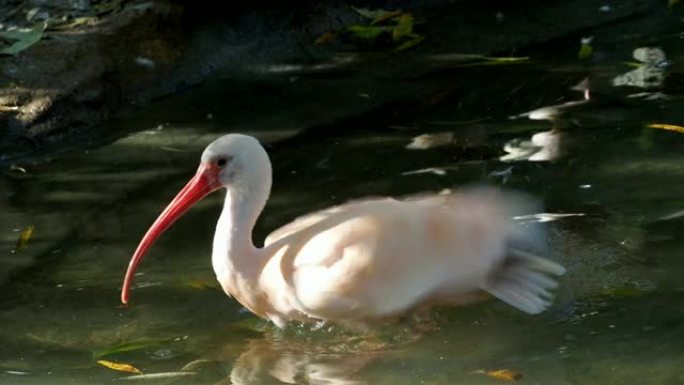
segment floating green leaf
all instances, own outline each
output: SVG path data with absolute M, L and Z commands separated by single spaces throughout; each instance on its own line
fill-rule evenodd
M 413 29 L 414 19 L 412 15 L 408 13 L 403 13 L 398 19 L 397 24 L 394 28 L 392 32 L 392 36 L 394 41 L 398 41 L 407 36 L 411 35 Z
M 578 55 L 579 59 L 585 59 L 592 55 L 593 49 L 590 45 L 586 44 L 582 44 L 579 51 Z
M 586 38 L 582 38 L 581 41 L 581 45 L 578 54 L 579 59 L 582 60 L 587 58 L 592 55 L 593 51 L 593 49 L 591 45 L 590 45 L 593 39 L 593 37 L 588 37 Z
M 357 38 L 370 40 L 375 39 L 379 36 L 384 32 L 392 31 L 395 27 L 377 26 L 353 25 L 346 29 L 353 34 Z
M 411 39 L 406 41 L 395 48 L 394 51 L 397 52 L 405 50 L 410 48 L 418 44 L 424 40 L 426 36 L 420 35 L 412 35 Z
M 645 64 L 638 62 L 624 62 L 625 65 L 632 68 L 639 68 L 643 66 Z
M 10 45 L 0 49 L 0 55 L 14 55 L 28 48 L 42 39 L 47 23 L 41 23 L 27 29 L 15 30 L 0 32 L 0 41 L 9 41 Z

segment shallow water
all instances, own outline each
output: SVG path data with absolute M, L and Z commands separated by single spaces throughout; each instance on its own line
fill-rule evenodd
M 582 384 L 684 384 L 684 287 L 679 276 L 684 270 L 684 133 L 647 126 L 654 123 L 684 125 L 681 67 L 668 40 L 661 42 L 669 56 L 664 85 L 648 87 L 611 87 L 612 79 L 633 69 L 628 66 L 631 48 L 621 47 L 610 58 L 573 67 L 553 57 L 538 57 L 517 65 L 456 67 L 442 64 L 414 78 L 337 73 L 263 78 L 262 94 L 242 95 L 249 100 L 228 99 L 241 91 L 224 91 L 236 81 L 225 79 L 108 123 L 113 142 L 88 147 L 7 172 L 0 182 L 1 247 L 3 258 L 0 267 L 0 384 L 103 384 L 131 375 L 98 366 L 98 359 L 132 364 L 147 374 L 184 372 L 130 381 L 154 384 L 364 384 L 483 384 L 499 382 L 477 371 L 509 369 L 522 373 L 525 383 Z M 526 191 L 544 199 L 547 213 L 573 215 L 547 216 L 553 253 L 568 268 L 553 308 L 539 316 L 529 316 L 495 300 L 466 307 L 437 309 L 430 320 L 384 327 L 370 335 L 326 325 L 292 325 L 282 332 L 251 315 L 217 289 L 209 259 L 213 228 L 222 201 L 217 195 L 202 202 L 160 239 L 143 263 L 132 294 L 132 307 L 118 305 L 120 284 L 130 255 L 146 228 L 194 170 L 202 148 L 218 135 L 232 131 L 247 132 L 264 140 L 275 167 L 272 197 L 256 228 L 256 240 L 294 217 L 329 205 L 364 196 L 414 194 L 482 182 Z M 582 100 L 582 95 L 566 88 L 590 74 L 598 95 L 554 121 L 507 118 L 535 108 Z M 13 253 L 20 230 L 32 224 L 35 232 L 24 249 Z M 384 93 L 405 95 L 384 108 L 373 97 Z M 529 139 L 547 140 L 546 148 L 530 148 Z M 301 131 L 303 121 L 314 121 L 318 128 Z M 334 123 L 352 110 L 354 117 Z M 638 92 L 652 92 L 639 98 L 628 97 Z

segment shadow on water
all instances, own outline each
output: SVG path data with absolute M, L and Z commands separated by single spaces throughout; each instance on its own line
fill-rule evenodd
M 223 102 L 244 94 L 217 84 L 151 105 L 148 110 L 110 123 L 120 126 L 111 144 L 25 167 L 27 172 L 11 171 L 0 181 L 2 228 L 0 247 L 7 256 L 0 263 L 0 382 L 16 384 L 60 383 L 71 384 L 103 383 L 131 375 L 99 367 L 97 360 L 131 363 L 150 376 L 145 383 L 250 384 L 338 384 L 493 383 L 481 370 L 510 369 L 537 383 L 680 383 L 684 342 L 684 310 L 681 285 L 684 178 L 683 133 L 649 126 L 654 123 L 675 125 L 682 122 L 681 68 L 674 59 L 666 68 L 668 80 L 660 86 L 617 88 L 609 84 L 624 69 L 620 63 L 600 63 L 594 68 L 574 68 L 537 58 L 525 65 L 441 68 L 407 79 L 372 78 L 338 87 L 344 76 L 299 76 L 294 91 L 253 96 L 221 110 Z M 355 198 L 372 195 L 401 195 L 452 188 L 479 181 L 528 191 L 544 199 L 547 211 L 537 219 L 549 221 L 551 244 L 568 271 L 553 309 L 533 318 L 495 301 L 466 307 L 438 309 L 426 323 L 388 326 L 369 333 L 342 330 L 332 325 L 316 324 L 279 330 L 253 317 L 219 290 L 209 263 L 212 233 L 222 200 L 217 195 L 201 203 L 159 240 L 143 264 L 128 308 L 118 305 L 119 289 L 129 255 L 152 220 L 193 172 L 203 146 L 228 129 L 257 135 L 266 143 L 274 165 L 273 194 L 254 232 L 257 244 L 270 231 L 304 213 Z M 596 95 L 587 103 L 565 104 L 583 100 L 581 93 L 568 89 L 590 73 Z M 26 249 L 13 254 L 19 230 L 34 224 L 34 234 Z M 392 103 L 375 103 L 374 92 L 401 93 Z M 539 120 L 521 113 L 545 106 L 556 108 Z M 338 104 L 353 104 L 357 107 L 336 111 Z M 289 90 L 288 82 L 268 89 Z M 293 99 L 303 101 L 289 111 Z

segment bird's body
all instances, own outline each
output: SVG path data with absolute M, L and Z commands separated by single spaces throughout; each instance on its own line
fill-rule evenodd
M 121 299 L 126 303 L 133 271 L 151 242 L 193 203 L 219 187 L 227 187 L 224 207 L 216 228 L 212 257 L 214 271 L 225 292 L 254 313 L 282 326 L 289 320 L 326 320 L 350 323 L 366 323 L 402 314 L 417 307 L 438 304 L 461 304 L 487 292 L 528 313 L 539 313 L 550 304 L 549 290 L 557 285 L 551 276 L 563 274 L 563 267 L 534 254 L 544 251 L 543 236 L 536 230 L 510 220 L 513 214 L 530 209 L 530 201 L 518 195 L 502 193 L 492 189 L 476 189 L 457 194 L 424 196 L 401 201 L 388 198 L 378 198 L 356 201 L 304 216 L 270 234 L 262 248 L 254 247 L 251 236 L 252 229 L 269 196 L 271 183 L 271 166 L 266 153 L 254 138 L 233 134 L 220 138 L 209 146 L 202 157 L 202 165 L 195 178 L 183 189 L 146 234 L 129 267 Z

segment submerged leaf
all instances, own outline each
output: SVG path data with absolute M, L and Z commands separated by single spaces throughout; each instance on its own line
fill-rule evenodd
M 123 5 L 123 0 L 113 0 L 109 1 L 104 1 L 97 4 L 93 7 L 93 9 L 97 15 L 101 15 L 120 10 Z
M 100 19 L 95 16 L 85 16 L 83 17 L 78 17 L 71 20 L 63 23 L 51 24 L 48 29 L 53 30 L 66 30 L 76 28 L 82 26 L 95 24 Z
M 327 44 L 334 40 L 337 36 L 337 32 L 328 31 L 319 36 L 314 42 L 314 44 L 319 45 Z
M 396 11 L 390 11 L 373 19 L 374 20 L 370 23 L 373 24 L 378 24 L 387 20 L 395 18 L 403 13 L 403 11 L 399 10 Z
M 619 287 L 610 289 L 603 290 L 603 294 L 613 297 L 628 298 L 635 298 L 644 297 L 647 293 L 647 291 L 636 287 L 628 286 L 623 287 Z
M 413 30 L 414 18 L 410 13 L 403 13 L 398 19 L 397 24 L 394 28 L 392 32 L 392 36 L 394 41 L 398 41 L 407 36 L 411 35 Z
M 401 10 L 389 11 L 383 9 L 371 10 L 369 9 L 352 7 L 353 10 L 362 16 L 367 18 L 372 19 L 371 24 L 376 24 L 400 15 L 402 12 Z
M 31 21 L 38 13 L 40 10 L 41 9 L 37 7 L 29 10 L 26 15 L 26 19 L 27 21 Z
M 485 60 L 492 63 L 499 64 L 503 64 L 516 63 L 528 61 L 531 59 L 528 57 L 484 57 Z
M 449 54 L 447 55 L 440 55 L 435 57 L 438 61 L 446 63 L 453 62 L 453 67 L 467 67 L 486 66 L 499 65 L 522 64 L 530 61 L 530 57 L 491 57 L 473 54 Z
M 500 369 L 498 370 L 478 370 L 474 372 L 476 373 L 483 374 L 496 379 L 506 381 L 516 381 L 522 379 L 522 373 L 509 369 Z
M 0 32 L 0 41 L 6 40 L 12 43 L 10 45 L 0 49 L 0 55 L 15 55 L 28 48 L 42 39 L 47 23 L 36 24 L 34 27 L 28 29 L 16 30 Z
M 648 128 L 660 129 L 665 130 L 672 131 L 680 133 L 684 133 L 684 126 L 675 125 L 671 124 L 652 123 L 647 125 Z
M 28 245 L 28 243 L 31 238 L 33 233 L 34 227 L 35 226 L 31 225 L 27 227 L 20 233 L 20 234 L 19 238 L 17 240 L 14 251 L 16 253 L 20 252 L 25 249 Z
M 140 370 L 133 366 L 129 364 L 125 363 L 120 363 L 111 361 L 103 360 L 98 360 L 97 363 L 103 366 L 113 370 L 131 373 L 142 374 Z
M 205 290 L 207 289 L 218 290 L 221 288 L 220 287 L 216 281 L 217 280 L 206 280 L 196 279 L 198 280 L 194 280 L 187 282 L 187 286 L 190 288 L 198 290 Z
M 144 340 L 140 340 L 117 345 L 98 351 L 94 352 L 93 355 L 96 358 L 100 358 L 111 355 L 121 353 L 135 351 L 145 349 L 152 347 L 156 347 L 169 342 L 169 339 L 148 339 Z
M 185 365 L 180 369 L 180 372 L 189 372 L 200 371 L 197 369 L 200 369 L 205 366 L 219 364 L 219 362 L 213 360 L 205 359 L 198 359 L 192 361 Z
M 164 372 L 158 373 L 142 374 L 124 377 L 119 380 L 153 380 L 173 378 L 189 376 L 196 375 L 198 372 L 183 371 L 179 372 Z
M 19 172 L 23 174 L 26 174 L 27 172 L 28 171 L 24 168 L 20 166 L 13 164 L 10 167 L 10 171 L 14 171 Z

